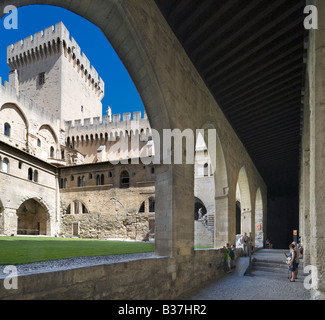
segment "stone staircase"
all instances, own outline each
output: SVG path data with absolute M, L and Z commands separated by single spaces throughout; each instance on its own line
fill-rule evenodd
M 194 237 L 195 241 L 194 241 L 196 246 L 212 246 L 213 248 L 214 240 L 214 228 L 204 223 L 203 221 L 195 220 L 194 231 Z
M 286 258 L 284 252 L 288 255 L 290 250 L 278 249 L 259 249 L 253 256 L 253 273 L 263 272 L 267 272 L 279 274 L 283 274 L 288 275 L 288 266 L 286 263 Z M 299 272 L 303 270 L 303 264 L 301 259 L 300 261 L 299 268 Z

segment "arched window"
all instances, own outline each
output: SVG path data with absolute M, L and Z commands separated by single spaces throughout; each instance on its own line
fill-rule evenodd
M 150 199 L 149 197 L 149 212 L 155 212 L 155 198 L 151 197 Z
M 142 202 L 142 203 L 139 209 L 139 213 L 144 213 L 145 211 L 145 202 Z
M 2 171 L 5 173 L 9 173 L 9 160 L 6 158 L 3 159 L 2 167 Z
M 50 149 L 50 158 L 52 158 L 53 160 L 54 156 L 54 149 L 52 146 Z
M 208 173 L 209 169 L 208 163 L 205 163 L 204 166 L 204 176 L 208 176 L 209 175 L 209 171 Z
M 36 169 L 34 172 L 34 182 L 38 182 L 38 172 Z
M 41 140 L 39 139 L 37 139 L 37 146 L 40 147 L 41 147 Z
M 89 213 L 89 212 L 87 208 L 83 203 L 82 206 L 82 213 L 84 214 Z
M 121 174 L 120 179 L 120 188 L 129 188 L 130 183 L 129 174 L 127 171 L 123 171 Z
M 7 123 L 5 123 L 4 126 L 4 134 L 5 136 L 10 137 L 11 133 L 11 126 Z
M 105 181 L 104 174 L 101 174 L 101 181 L 100 179 L 101 185 L 103 185 L 105 184 Z
M 33 172 L 32 168 L 29 168 L 28 171 L 28 180 L 33 181 Z
M 97 186 L 100 185 L 100 175 L 97 175 L 96 178 L 96 184 Z
M 79 214 L 79 203 L 80 202 L 76 201 L 74 203 L 74 214 Z
M 85 178 L 83 175 L 82 177 L 78 177 L 78 187 L 84 187 L 85 185 Z

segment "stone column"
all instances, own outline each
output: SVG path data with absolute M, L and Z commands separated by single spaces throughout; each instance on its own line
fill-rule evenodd
M 215 213 L 214 226 L 215 224 L 214 233 L 214 247 L 217 248 L 223 247 L 226 243 L 231 242 L 229 238 L 230 236 L 230 231 L 229 208 L 229 198 L 228 194 L 223 196 L 215 197 Z
M 310 38 L 307 69 L 309 80 L 309 89 L 310 97 L 309 101 L 310 107 L 310 228 L 310 263 L 317 268 L 316 286 L 312 290 L 312 297 L 315 299 L 325 299 L 325 278 L 323 277 L 325 270 L 325 257 L 324 253 L 325 243 L 325 203 L 324 199 L 325 191 L 325 181 L 324 177 L 325 159 L 325 1 L 320 0 L 315 1 L 318 11 L 318 29 L 310 31 Z
M 9 208 L 5 208 L 3 212 L 2 211 L 3 219 L 3 234 L 6 235 L 17 234 L 18 220 L 17 214 L 15 209 Z
M 299 223 L 299 227 L 301 239 L 301 243 L 304 249 L 304 266 L 310 265 L 310 125 L 310 121 L 309 96 L 308 79 L 305 91 L 305 101 L 304 114 L 303 125 L 302 148 L 301 165 L 300 188 L 300 202 Z
M 162 256 L 178 257 L 179 256 L 188 256 L 193 253 L 194 243 L 194 218 L 193 214 L 194 210 L 194 165 L 185 164 L 181 165 L 175 165 L 157 165 L 157 173 L 155 195 L 156 202 L 155 203 L 155 225 L 156 227 L 155 234 L 156 254 Z

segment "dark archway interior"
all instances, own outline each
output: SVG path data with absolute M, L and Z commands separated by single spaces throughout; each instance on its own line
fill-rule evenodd
M 17 227 L 17 234 L 24 235 L 47 235 L 47 219 L 48 217 L 46 208 L 34 199 L 31 199 L 26 201 L 21 205 L 17 211 L 18 224 Z
M 194 216 L 194 220 L 198 220 L 200 216 L 200 213 L 202 217 L 203 216 L 206 215 L 207 211 L 207 210 L 204 204 L 200 199 L 196 198 L 195 199 Z M 201 209 L 201 212 L 200 211 Z

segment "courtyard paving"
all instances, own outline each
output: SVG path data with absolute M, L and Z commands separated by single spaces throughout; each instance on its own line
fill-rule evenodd
M 310 291 L 304 288 L 304 282 L 305 276 L 300 272 L 296 281 L 291 283 L 288 279 L 288 274 L 287 270 L 274 272 L 268 271 L 253 270 L 250 276 L 244 276 L 244 271 L 248 268 L 249 259 L 244 257 L 237 260 L 237 268 L 231 273 L 202 290 L 187 298 L 189 300 L 310 300 Z M 266 252 L 265 258 L 274 259 L 275 256 L 284 257 L 282 249 L 277 255 Z

